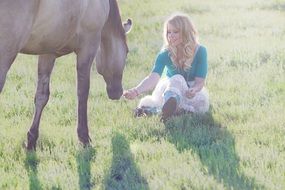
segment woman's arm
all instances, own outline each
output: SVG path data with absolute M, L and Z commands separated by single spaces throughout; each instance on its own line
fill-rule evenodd
M 135 87 L 125 91 L 123 94 L 124 97 L 128 99 L 132 99 L 136 98 L 139 95 L 150 90 L 154 89 L 158 82 L 160 78 L 160 75 L 158 73 L 154 72 L 153 72 L 146 77 Z
M 199 92 L 203 88 L 205 83 L 205 79 L 204 78 L 196 77 L 195 76 L 194 85 L 186 91 L 186 97 L 191 98 L 195 96 L 197 92 Z

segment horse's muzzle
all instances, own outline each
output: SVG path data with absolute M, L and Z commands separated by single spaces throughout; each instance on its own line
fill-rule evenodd
M 123 91 L 122 86 L 118 87 L 108 87 L 107 85 L 107 93 L 109 98 L 113 100 L 117 100 L 120 99 L 123 93 Z

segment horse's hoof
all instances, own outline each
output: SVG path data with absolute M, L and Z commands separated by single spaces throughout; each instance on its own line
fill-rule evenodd
M 79 140 L 82 144 L 84 148 L 91 147 L 91 140 L 89 136 L 87 138 L 85 137 L 79 137 Z
M 31 146 L 27 145 L 26 150 L 30 152 L 31 151 L 36 151 L 36 146 L 34 145 L 29 145 Z
M 22 148 L 29 152 L 34 151 L 36 151 L 36 145 L 29 145 L 29 143 L 25 142 L 22 143 Z
M 83 144 L 83 148 L 88 149 L 86 148 L 91 148 L 92 146 L 93 145 L 89 142 L 85 144 Z
M 36 141 L 32 141 L 28 139 L 28 142 L 26 144 L 26 150 L 29 151 L 36 151 Z
M 37 136 L 33 135 L 30 131 L 27 133 L 27 143 L 25 143 L 25 147 L 27 151 L 36 151 L 36 146 Z
M 81 146 L 85 149 L 91 148 L 92 146 L 93 145 L 89 142 L 82 142 L 80 141 Z

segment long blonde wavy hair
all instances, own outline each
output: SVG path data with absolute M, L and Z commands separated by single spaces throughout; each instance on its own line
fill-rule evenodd
M 164 30 L 163 34 L 164 42 L 163 48 L 168 50 L 170 55 L 170 57 L 174 64 L 177 68 L 185 70 L 191 67 L 191 64 L 194 58 L 195 50 L 196 47 L 198 43 L 198 32 L 188 15 L 181 13 L 177 13 L 175 14 L 174 14 L 165 21 L 164 26 Z M 183 51 L 180 58 L 179 56 L 178 58 L 177 48 L 170 45 L 167 38 L 167 25 L 170 24 L 174 27 L 178 29 L 182 38 L 182 43 Z

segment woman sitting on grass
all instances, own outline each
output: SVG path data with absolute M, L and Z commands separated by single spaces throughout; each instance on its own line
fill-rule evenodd
M 125 91 L 123 96 L 128 99 L 133 99 L 145 92 L 154 89 L 153 93 L 141 99 L 138 108 L 144 108 L 162 110 L 161 120 L 165 121 L 177 113 L 184 112 L 204 113 L 208 111 L 209 107 L 209 101 L 208 94 L 204 86 L 208 68 L 206 48 L 198 43 L 198 33 L 190 19 L 186 14 L 176 14 L 167 19 L 164 25 L 164 44 L 162 49 L 158 54 L 151 73 L 147 76 L 135 87 Z M 160 79 L 165 67 L 167 69 L 166 74 L 167 78 Z

